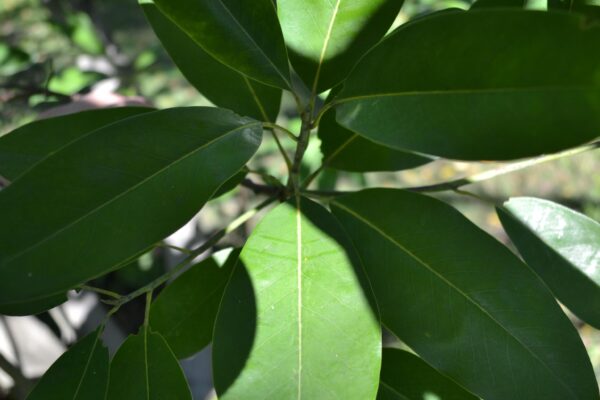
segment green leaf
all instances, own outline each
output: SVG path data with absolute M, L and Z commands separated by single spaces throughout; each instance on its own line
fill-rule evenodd
M 378 320 L 371 308 L 354 268 L 355 256 L 341 245 L 346 239 L 335 220 L 327 211 L 314 203 L 302 199 L 301 210 L 288 203 L 281 204 L 267 215 L 254 230 L 243 249 L 231 280 L 225 292 L 216 322 L 213 344 L 213 366 L 215 386 L 220 399 L 373 399 L 377 389 L 380 360 L 381 333 Z
M 233 190 L 244 180 L 248 173 L 248 167 L 243 167 L 243 168 L 221 185 L 212 197 L 211 200 L 216 199 Z
M 141 332 L 137 335 L 129 337 L 119 349 L 111 362 L 110 381 L 107 399 L 148 400 L 161 400 L 168 399 L 187 400 L 192 398 L 187 382 L 180 365 L 164 338 L 159 333 L 153 333 L 142 327 Z
M 274 3 L 270 0 L 184 0 L 153 0 L 159 9 L 174 22 L 211 56 L 231 68 L 250 78 L 271 86 L 286 89 L 291 88 L 289 69 L 286 50 Z
M 364 264 L 379 306 L 383 324 L 439 371 L 485 399 L 599 399 L 598 388 L 588 356 L 575 329 L 539 278 L 510 251 L 447 204 L 427 196 L 395 189 L 373 189 L 340 197 L 331 203 L 332 210 L 351 237 Z
M 343 126 L 376 142 L 390 147 L 457 159 L 472 160 L 490 159 L 506 160 L 554 152 L 584 143 L 597 137 L 600 127 L 600 54 L 597 50 L 600 39 L 600 27 L 586 23 L 585 17 L 575 14 L 504 9 L 472 12 L 449 11 L 426 17 L 402 26 L 381 42 L 358 62 L 335 101 L 338 105 L 336 118 Z
M 469 9 L 473 10 L 487 8 L 494 8 L 515 7 L 522 8 L 525 6 L 526 0 L 476 0 Z
M 382 38 L 394 21 L 403 3 L 403 0 L 335 0 L 331 1 L 313 0 L 304 1 L 292 0 L 278 0 L 277 9 L 283 32 L 293 65 L 306 84 L 317 93 L 332 87 L 344 79 L 361 56 Z
M 262 131 L 260 122 L 238 116 L 226 110 L 204 107 L 172 109 L 143 114 L 91 132 L 48 158 L 0 193 L 0 278 L 0 309 L 54 295 L 113 270 L 135 254 L 139 254 L 176 230 L 191 218 L 227 179 L 241 169 L 259 147 Z
M 565 207 L 549 201 L 531 198 L 514 198 L 504 204 L 505 208 L 497 208 L 498 215 L 505 229 L 527 263 L 546 283 L 560 301 L 579 317 L 600 330 L 600 223 Z
M 390 399 L 397 400 L 403 399 L 416 400 L 441 399 L 464 400 L 477 400 L 478 398 L 433 368 L 416 355 L 406 351 L 386 347 L 383 351 L 382 365 L 380 381 L 380 390 L 378 394 L 378 400 Z
M 142 3 L 144 12 L 154 31 L 179 69 L 190 83 L 209 100 L 217 106 L 231 109 L 240 114 L 266 121 L 275 121 L 278 113 L 282 94 L 280 89 L 276 89 L 251 80 L 213 58 L 196 43 L 174 23 L 161 13 L 153 3 Z
M 105 400 L 109 375 L 109 353 L 100 340 L 100 329 L 83 338 L 59 358 L 44 375 L 27 398 L 29 400 Z
M 335 110 L 329 110 L 321 119 L 318 132 L 321 143 L 321 149 L 323 156 L 323 163 L 329 167 L 342 170 L 358 172 L 381 171 L 394 171 L 412 168 L 428 163 L 433 160 L 426 156 L 421 156 L 413 153 L 392 149 L 373 142 L 339 125 L 335 119 Z
M 191 356 L 201 350 L 212 341 L 213 328 L 221 299 L 226 286 L 238 257 L 240 251 L 235 251 L 221 268 L 213 258 L 209 258 L 194 266 L 180 276 L 163 291 L 153 303 L 150 312 L 150 323 L 152 330 L 161 334 L 169 344 L 176 356 L 181 359 Z
M 86 111 L 68 115 L 35 121 L 0 137 L 0 174 L 12 182 L 33 166 L 42 161 L 71 142 L 87 134 L 92 131 L 125 118 L 149 112 L 154 110 L 150 108 L 134 107 L 125 107 L 121 108 L 110 108 Z
M 21 316 L 38 314 L 62 304 L 68 300 L 66 293 L 60 293 L 60 294 L 28 302 L 14 304 L 4 305 L 0 307 L 0 314 L 11 316 Z

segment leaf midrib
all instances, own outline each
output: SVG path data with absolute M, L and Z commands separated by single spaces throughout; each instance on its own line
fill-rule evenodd
M 452 283 L 440 274 L 427 263 L 409 250 L 381 229 L 359 214 L 338 202 L 334 202 L 335 205 L 366 225 L 378 233 L 420 264 L 428 270 L 435 276 L 463 297 L 472 304 L 484 315 L 488 317 L 491 321 L 497 325 L 511 337 L 550 373 L 572 396 L 573 399 L 577 399 L 576 395 L 568 385 L 545 363 L 533 352 L 517 337 L 512 334 L 509 330 L 491 315 L 478 303 Z
M 73 221 L 68 223 L 44 238 L 27 248 L 6 259 L 0 266 L 0 268 L 7 265 L 13 260 L 33 250 L 58 235 L 91 216 L 101 209 L 122 198 L 131 192 L 142 186 L 152 179 L 195 154 L 227 136 L 236 132 L 250 127 L 255 125 L 259 126 L 260 122 L 252 122 L 232 129 L 196 148 L 192 151 L 183 155 L 177 159 L 163 167 L 129 188 L 99 205 Z
M 336 19 L 338 15 L 341 0 L 336 0 L 336 3 L 332 12 L 328 27 L 323 43 L 319 60 L 317 67 L 313 84 L 312 91 L 313 96 L 316 95 L 319 80 L 321 71 L 332 34 Z
M 498 88 L 476 89 L 460 89 L 438 90 L 425 90 L 421 91 L 417 90 L 382 93 L 374 93 L 340 98 L 333 100 L 332 105 L 337 105 L 353 101 L 383 97 L 398 97 L 421 96 L 449 95 L 458 94 L 485 94 L 506 93 L 556 91 L 585 91 L 595 89 L 600 90 L 600 86 L 595 86 L 591 84 L 589 86 L 577 85 L 555 86 L 534 86 L 514 87 Z

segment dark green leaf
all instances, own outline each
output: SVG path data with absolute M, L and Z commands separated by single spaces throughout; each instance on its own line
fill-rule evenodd
M 0 314 L 12 316 L 17 316 L 34 315 L 55 307 L 67 301 L 66 293 L 62 293 L 37 300 L 9 305 L 3 305 L 0 309 Z
M 498 214 L 505 229 L 525 260 L 547 284 L 561 302 L 583 320 L 600 329 L 600 224 L 585 216 L 553 202 L 531 198 L 515 198 L 505 203 L 506 209 L 498 208 Z
M 210 55 L 224 64 L 246 76 L 268 85 L 286 89 L 291 88 L 287 55 L 273 0 L 153 0 L 160 10 L 173 21 Z
M 335 119 L 335 110 L 330 110 L 322 118 L 319 125 L 319 137 L 321 141 L 321 149 L 323 156 L 323 163 L 329 167 L 342 170 L 358 172 L 381 171 L 394 171 L 412 168 L 431 162 L 431 158 L 404 151 L 396 150 L 375 143 L 339 125 Z
M 198 45 L 174 23 L 162 14 L 154 4 L 142 0 L 142 6 L 147 18 L 158 37 L 178 68 L 192 85 L 209 100 L 217 106 L 231 109 L 240 114 L 266 121 L 275 121 L 278 113 L 281 99 L 281 90 L 252 81 L 213 58 Z
M 457 211 L 441 201 L 419 194 L 399 190 L 373 189 L 341 197 L 331 203 L 333 211 L 352 238 L 369 276 L 381 313 L 382 323 L 439 371 L 485 399 L 599 399 L 598 388 L 588 356 L 576 331 L 545 286 L 532 271 L 504 246 L 469 221 Z
M 115 355 L 111 363 L 110 380 L 107 399 L 114 400 L 163 400 L 167 399 L 186 400 L 192 398 L 187 382 L 180 365 L 164 338 L 159 334 L 150 332 L 146 329 L 142 328 L 140 333 L 127 339 Z
M 73 114 L 36 121 L 21 127 L 5 135 L 0 138 L 0 174 L 12 182 L 29 169 L 71 142 L 80 138 L 101 127 L 135 115 L 152 111 L 152 108 L 132 107 L 124 107 L 122 108 L 111 108 L 85 111 Z
M 600 130 L 600 53 L 597 46 L 600 41 L 600 27 L 586 23 L 585 17 L 575 14 L 505 9 L 470 12 L 443 12 L 402 26 L 381 42 L 361 60 L 348 78 L 336 101 L 339 105 L 336 118 L 345 127 L 377 142 L 391 147 L 451 158 L 470 160 L 490 159 L 505 160 L 553 152 L 584 143 L 597 137 Z
M 0 308 L 33 301 L 59 293 L 112 270 L 132 256 L 138 254 L 175 231 L 193 216 L 224 182 L 241 169 L 258 148 L 262 133 L 260 123 L 217 108 L 193 107 L 157 111 L 130 118 L 93 132 L 51 156 L 0 193 Z
M 289 0 L 279 0 L 276 5 L 286 43 L 290 52 L 290 56 L 295 69 L 303 79 L 307 85 L 318 93 L 332 87 L 344 79 L 361 56 L 382 38 L 394 21 L 403 3 L 403 0 L 336 0 L 332 1 L 312 0 L 307 1 Z
M 169 344 L 175 355 L 179 358 L 186 358 L 200 351 L 212 341 L 213 328 L 220 302 L 227 283 L 231 275 L 233 267 L 237 260 L 239 252 L 235 251 L 221 268 L 212 258 L 203 261 L 199 264 L 192 267 L 168 286 L 152 304 L 150 316 L 150 323 L 152 330 L 161 334 Z
M 108 351 L 103 345 L 99 337 L 100 331 L 95 331 L 82 339 L 58 359 L 45 374 L 27 398 L 29 400 L 105 400 L 108 385 L 109 365 L 109 356 Z
M 473 10 L 485 8 L 494 8 L 513 7 L 517 7 L 522 8 L 525 6 L 526 0 L 477 0 L 472 5 L 470 9 Z
M 437 371 L 416 355 L 402 350 L 388 348 L 383 350 L 382 368 L 380 382 L 380 390 L 378 394 L 378 400 L 401 400 L 405 399 L 412 400 L 436 399 L 441 400 L 477 400 L 478 398 L 464 389 L 447 377 Z
M 371 308 L 351 262 L 354 258 L 338 243 L 345 238 L 334 218 L 323 208 L 308 201 L 301 201 L 302 211 L 288 203 L 280 205 L 269 213 L 254 230 L 243 249 L 231 281 L 225 293 L 217 319 L 213 344 L 213 365 L 215 386 L 220 399 L 361 399 L 374 399 L 377 388 L 380 359 L 381 335 L 378 320 Z
M 248 168 L 244 167 L 220 186 L 211 199 L 216 199 L 233 190 L 244 180 L 248 173 Z

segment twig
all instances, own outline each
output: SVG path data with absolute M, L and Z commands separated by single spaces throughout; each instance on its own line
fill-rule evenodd
M 450 190 L 454 190 L 467 185 L 487 180 L 532 166 L 543 163 L 579 154 L 588 151 L 600 148 L 600 140 L 583 146 L 557 153 L 517 162 L 506 165 L 467 177 L 437 184 L 416 187 L 404 188 L 405 190 L 409 190 L 417 192 L 433 192 Z
M 241 182 L 241 186 L 249 189 L 256 194 L 264 194 L 280 198 L 284 190 L 284 187 L 275 187 L 277 186 L 259 184 L 254 182 L 250 179 L 245 179 Z
M 101 288 L 85 285 L 81 285 L 80 288 L 81 290 L 90 291 L 99 294 L 103 295 L 117 299 L 119 299 L 123 296 L 115 292 Z

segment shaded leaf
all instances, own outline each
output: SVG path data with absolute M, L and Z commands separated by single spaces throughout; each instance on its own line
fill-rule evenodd
M 0 174 L 12 182 L 29 169 L 65 146 L 99 128 L 129 117 L 149 112 L 154 110 L 150 108 L 136 107 L 123 107 L 121 108 L 110 108 L 84 111 L 73 114 L 35 121 L 19 128 L 7 134 L 0 137 Z
M 476 0 L 472 5 L 470 9 L 473 10 L 487 8 L 493 8 L 514 7 L 522 8 L 526 5 L 526 0 Z
M 477 400 L 478 398 L 433 368 L 416 355 L 402 350 L 386 348 L 383 352 L 380 388 L 378 395 L 378 400 L 421 400 L 425 399 L 454 400 Z
M 381 334 L 378 322 L 364 293 L 352 263 L 354 256 L 338 242 L 346 240 L 332 216 L 324 208 L 303 199 L 300 206 L 302 211 L 288 203 L 280 205 L 267 214 L 251 235 L 241 253 L 240 260 L 223 298 L 217 319 L 213 344 L 213 366 L 215 386 L 220 399 L 365 399 L 374 398 L 377 388 L 380 359 Z
M 99 337 L 100 329 L 82 339 L 60 357 L 44 375 L 27 398 L 29 400 L 104 400 L 108 386 L 109 370 L 109 356 L 108 351 L 103 345 Z
M 210 55 L 224 64 L 246 76 L 268 85 L 286 89 L 291 88 L 287 54 L 273 0 L 254 0 L 250 2 L 245 0 L 155 0 L 154 2 L 162 12 L 172 20 Z
M 0 292 L 0 309 L 58 294 L 86 281 L 109 272 L 134 255 L 139 254 L 176 230 L 191 218 L 226 180 L 242 168 L 259 146 L 262 132 L 260 123 L 221 109 L 201 107 L 192 107 L 157 111 L 130 118 L 91 133 L 48 158 L 0 193 Z
M 279 0 L 276 5 L 286 43 L 290 52 L 290 57 L 295 69 L 310 88 L 316 88 L 316 94 L 332 87 L 344 79 L 361 56 L 382 38 L 394 21 L 403 3 L 403 0 L 336 0 L 332 1 L 312 0 L 307 1 L 289 0 Z
M 582 319 L 600 330 L 600 224 L 585 216 L 553 202 L 531 198 L 514 198 L 504 204 L 505 208 L 497 208 L 498 215 L 511 239 L 525 260 L 547 284 L 561 302 Z
M 217 106 L 231 109 L 240 114 L 266 121 L 274 121 L 278 114 L 282 94 L 280 89 L 276 89 L 250 80 L 236 71 L 229 68 L 208 54 L 174 23 L 161 13 L 153 3 L 143 0 L 142 7 L 154 31 L 179 69 L 190 83 L 209 100 Z
M 67 301 L 68 299 L 65 292 L 52 296 L 38 299 L 30 302 L 26 301 L 21 303 L 11 304 L 1 306 L 0 310 L 0 314 L 11 316 L 17 316 L 34 315 L 45 311 L 55 307 Z
M 514 10 L 507 9 L 472 12 L 449 11 L 426 17 L 404 25 L 388 36 L 363 58 L 353 70 L 336 100 L 338 106 L 336 118 L 343 126 L 376 142 L 390 147 L 457 159 L 474 160 L 486 159 L 505 160 L 553 152 L 585 143 L 597 137 L 600 130 L 600 54 L 597 50 L 600 39 L 600 27 L 586 23 L 585 17 L 575 14 Z
M 400 190 L 374 189 L 340 197 L 331 203 L 332 210 L 352 238 L 372 284 L 384 325 L 439 371 L 485 399 L 599 399 L 598 389 L 588 356 L 575 329 L 555 301 L 542 281 L 510 251 L 447 204 L 427 196 Z
M 110 380 L 107 399 L 148 400 L 158 400 L 171 399 L 184 400 L 192 398 L 187 382 L 180 365 L 164 338 L 159 334 L 150 332 L 142 326 L 141 332 L 137 335 L 129 337 L 118 350 L 111 363 Z
M 194 266 L 180 276 L 164 290 L 152 304 L 150 315 L 150 323 L 152 330 L 161 334 L 169 344 L 175 355 L 179 358 L 186 358 L 200 351 L 212 341 L 213 328 L 221 299 L 226 286 L 238 257 L 239 252 L 235 251 L 221 268 L 213 258 L 209 258 Z
M 216 199 L 235 189 L 240 183 L 244 180 L 248 173 L 248 167 L 244 167 L 230 178 L 226 182 L 222 184 L 212 197 L 211 199 Z
M 379 171 L 394 171 L 412 168 L 431 162 L 431 158 L 408 152 L 392 149 L 373 142 L 339 125 L 335 119 L 335 110 L 329 110 L 321 119 L 318 132 L 321 143 L 321 149 L 323 156 L 323 163 L 332 168 L 348 171 L 360 172 Z

